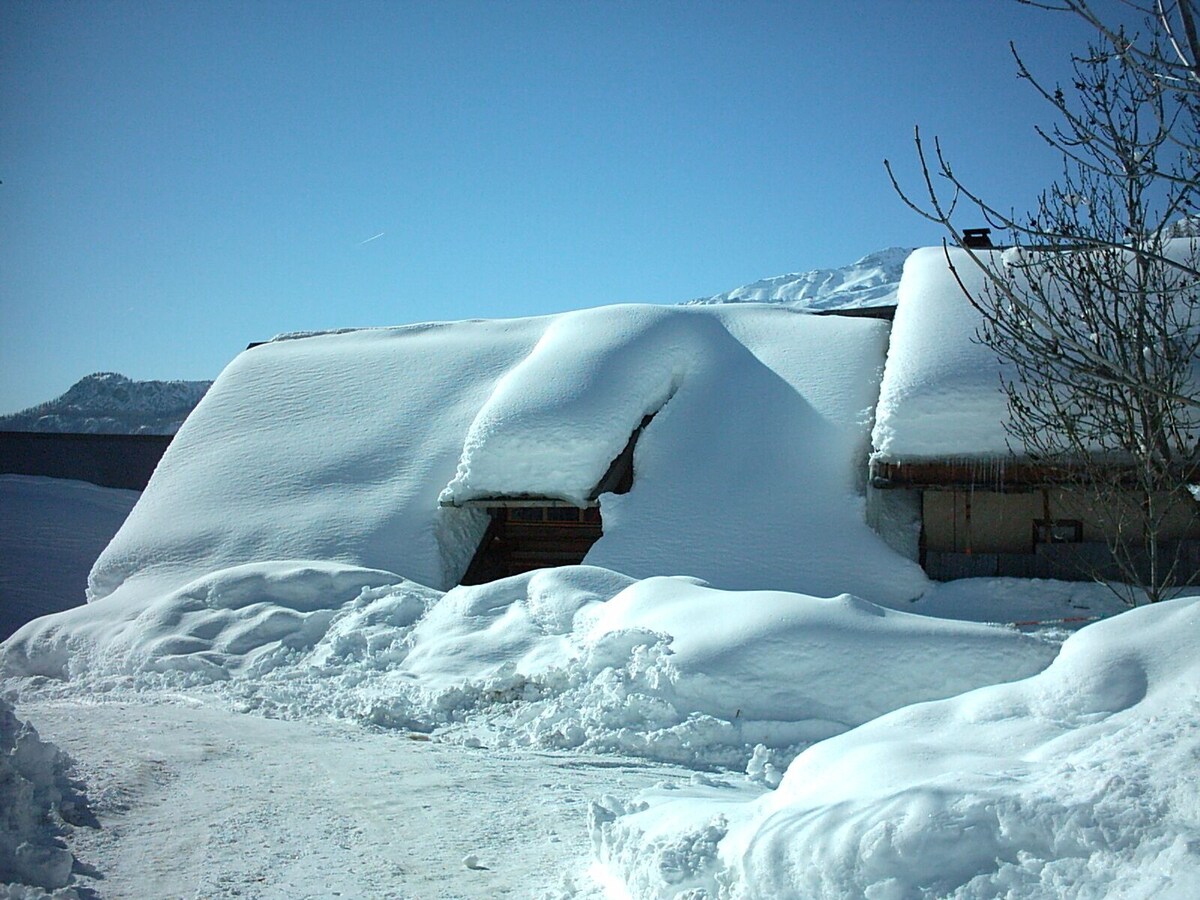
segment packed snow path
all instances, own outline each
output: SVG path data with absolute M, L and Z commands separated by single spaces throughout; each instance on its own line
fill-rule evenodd
M 377 898 L 600 897 L 599 889 L 578 880 L 588 864 L 587 801 L 609 792 L 624 796 L 655 784 L 686 781 L 691 773 L 682 769 L 611 757 L 491 751 L 410 738 L 398 732 L 376 733 L 336 721 L 284 721 L 237 713 L 179 697 L 178 703 L 47 701 L 21 703 L 19 713 L 76 760 L 74 776 L 83 780 L 100 828 L 76 827 L 69 842 L 95 892 L 106 900 L 141 897 L 230 898 L 372 897 Z

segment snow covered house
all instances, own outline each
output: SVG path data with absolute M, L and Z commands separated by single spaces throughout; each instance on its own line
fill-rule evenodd
M 1085 571 L 1116 575 L 1106 539 L 1104 517 L 1089 509 L 1079 496 L 1053 484 L 1042 470 L 1010 451 L 1005 428 L 1008 412 L 998 359 L 975 338 L 981 321 L 948 268 L 943 248 L 918 249 L 907 260 L 898 293 L 898 303 L 874 424 L 870 500 L 872 520 L 895 548 L 919 562 L 933 579 L 990 576 L 1080 578 Z M 1166 540 L 1183 540 L 1195 568 L 1200 569 L 1200 536 L 1194 516 L 1182 516 L 1162 532 Z M 983 275 L 961 250 L 952 250 L 956 269 L 970 290 L 981 290 Z
M 374 569 L 440 589 L 549 564 L 583 562 L 635 576 L 691 575 L 723 588 L 785 589 L 827 596 L 849 591 L 874 599 L 901 600 L 919 596 L 927 582 L 916 563 L 897 554 L 865 523 L 865 478 L 871 418 L 888 341 L 887 321 L 816 316 L 775 305 L 701 307 L 617 306 L 528 319 L 456 322 L 283 337 L 245 351 L 228 366 L 178 433 L 127 522 L 100 557 L 89 578 L 90 597 L 162 595 L 215 572 L 263 561 L 323 561 Z

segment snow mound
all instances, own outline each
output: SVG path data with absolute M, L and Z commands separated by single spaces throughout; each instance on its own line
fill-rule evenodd
M 64 773 L 68 761 L 55 745 L 42 741 L 34 727 L 16 717 L 12 705 L 0 698 L 0 896 L 15 898 L 53 897 L 59 900 L 77 900 L 77 892 L 65 887 L 70 880 L 75 858 L 58 837 L 62 824 L 80 810 L 74 792 Z
M 987 687 L 946 700 L 907 707 L 811 747 L 793 761 L 777 791 L 749 800 L 746 789 L 655 793 L 631 804 L 602 805 L 592 819 L 597 852 L 638 897 L 676 897 L 672 849 L 697 834 L 711 833 L 713 818 L 720 815 L 722 834 L 702 845 L 690 869 L 700 896 L 737 898 L 798 896 L 824 898 L 1139 896 L 1181 898 L 1194 896 L 1200 881 L 1200 665 L 1193 642 L 1200 626 L 1200 599 L 1188 598 L 1137 609 L 1085 628 L 1067 640 L 1058 659 L 1046 670 L 1024 681 Z
M 120 596 L 29 622 L 4 644 L 0 664 L 8 675 L 49 677 L 61 679 L 161 672 L 187 676 L 186 681 L 223 680 L 249 667 L 266 665 L 270 656 L 311 645 L 324 634 L 334 612 L 366 588 L 396 582 L 395 574 L 324 562 L 289 561 L 253 563 L 213 573 L 138 604 Z
M 760 744 L 759 770 L 781 765 L 802 747 L 898 707 L 1037 672 L 1055 656 L 1057 645 L 998 627 L 932 619 L 882 608 L 847 595 L 828 599 L 778 592 L 727 592 L 704 586 L 691 579 L 659 577 L 637 582 L 616 572 L 585 566 L 542 570 L 444 594 L 383 572 L 329 564 L 251 564 L 204 577 L 148 605 L 123 603 L 119 595 L 28 624 L 0 649 L 0 671 L 10 677 L 68 679 L 72 691 L 203 686 L 226 693 L 246 708 L 295 717 L 324 713 L 388 727 L 443 732 L 451 739 L 505 745 L 626 753 L 665 761 L 744 768 Z
M 965 689 L 962 685 L 1012 680 L 1039 671 L 1053 658 L 1058 648 L 1037 642 L 1014 641 L 1010 632 L 886 609 L 850 595 L 822 598 L 776 592 L 725 592 L 675 579 L 651 578 L 632 585 L 604 606 L 587 638 L 592 642 L 629 630 L 670 635 L 671 667 L 677 678 L 673 693 L 688 708 L 731 721 L 816 724 L 819 730 L 841 731 L 916 700 L 950 696 Z M 858 662 L 869 646 L 870 666 Z M 936 668 L 926 664 L 934 656 L 940 660 Z
M 820 269 L 771 277 L 711 297 L 688 301 L 689 305 L 756 302 L 785 303 L 801 308 L 819 310 L 844 309 L 894 305 L 904 262 L 911 250 L 904 248 L 889 248 L 869 254 L 851 265 L 832 269 Z

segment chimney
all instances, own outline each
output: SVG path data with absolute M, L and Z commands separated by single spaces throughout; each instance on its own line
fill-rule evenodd
M 964 229 L 962 235 L 962 246 L 968 248 L 982 249 L 995 247 L 990 238 L 991 229 L 987 228 L 972 228 L 968 229 Z

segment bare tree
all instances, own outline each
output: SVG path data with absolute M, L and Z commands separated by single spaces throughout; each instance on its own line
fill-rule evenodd
M 1176 89 L 1194 93 L 1200 91 L 1200 34 L 1197 30 L 1197 10 L 1193 0 L 1122 0 L 1122 5 L 1149 23 L 1153 39 L 1148 46 L 1130 39 L 1123 28 L 1108 22 L 1097 13 L 1089 0 L 1017 0 L 1020 4 L 1047 10 L 1072 13 L 1092 27 L 1113 50 L 1123 56 L 1123 65 L 1140 70 Z
M 1139 587 L 1151 602 L 1166 598 L 1194 575 L 1200 561 L 1188 558 L 1189 545 L 1179 539 L 1193 523 L 1199 509 L 1188 489 L 1200 460 L 1200 251 L 1195 218 L 1200 200 L 1200 79 L 1197 75 L 1196 0 L 1148 0 L 1127 6 L 1146 15 L 1144 35 L 1104 23 L 1085 0 L 1018 0 L 1028 5 L 1074 13 L 1097 29 L 1096 43 L 1074 59 L 1071 85 L 1049 87 L 1031 74 L 1013 47 L 1019 73 L 1055 111 L 1057 124 L 1037 132 L 1060 160 L 1061 173 L 1026 215 L 1007 212 L 971 191 L 954 172 L 938 141 L 929 155 L 918 131 L 914 141 L 925 182 L 920 203 L 902 188 L 885 160 L 894 188 L 913 210 L 942 225 L 984 275 L 982 290 L 969 290 L 957 271 L 960 285 L 983 319 L 978 335 L 1012 374 L 1001 381 L 1008 399 L 1010 448 L 1045 470 L 1050 480 L 1069 487 L 1080 506 L 1103 521 L 1126 601 L 1136 603 Z M 966 214 L 1010 235 L 1013 247 L 1002 252 L 970 247 L 957 223 Z

